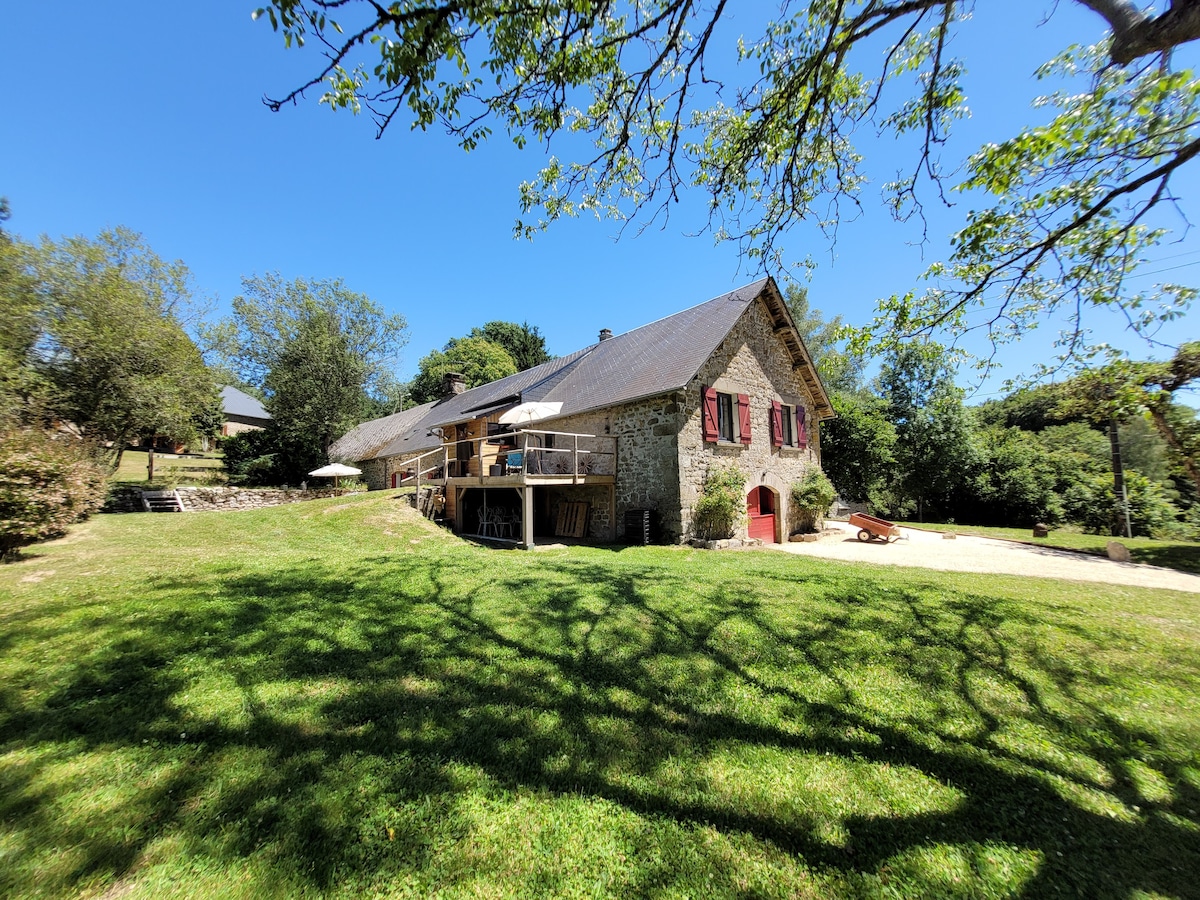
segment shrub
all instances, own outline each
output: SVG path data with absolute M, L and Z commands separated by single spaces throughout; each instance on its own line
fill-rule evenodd
M 281 480 L 278 476 L 274 443 L 270 434 L 265 430 L 250 430 L 225 438 L 221 444 L 230 484 L 244 484 L 252 486 L 260 486 L 274 484 Z
M 793 519 L 797 532 L 812 532 L 818 530 L 828 509 L 835 499 L 836 494 L 833 484 L 819 468 L 811 468 L 805 474 L 802 480 L 792 485 L 791 492 L 791 499 L 793 510 Z
M 1074 486 L 1065 501 L 1073 514 L 1072 519 L 1080 524 L 1086 532 L 1100 534 L 1123 534 L 1125 530 L 1123 507 L 1114 494 L 1110 475 L 1092 474 Z M 1178 527 L 1177 512 L 1162 486 L 1131 470 L 1125 473 L 1126 493 L 1128 498 L 1130 522 L 1134 536 L 1167 537 Z
M 93 448 L 71 437 L 58 436 L 34 429 L 15 429 L 0 434 L 0 559 L 7 559 L 16 555 L 20 547 L 39 541 L 61 536 L 69 525 L 85 518 L 100 508 L 104 502 L 106 472 Z
M 736 469 L 713 468 L 706 475 L 701 495 L 693 508 L 692 522 L 694 534 L 702 540 L 718 540 L 732 537 L 739 522 L 739 516 L 745 517 L 745 500 L 743 496 L 745 476 Z

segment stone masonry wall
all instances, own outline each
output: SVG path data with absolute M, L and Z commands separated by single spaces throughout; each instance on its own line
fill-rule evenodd
M 362 470 L 362 478 L 368 485 L 369 490 L 382 490 L 390 487 L 390 478 L 389 459 L 375 459 L 354 463 L 354 465 Z
M 683 533 L 680 514 L 679 475 L 676 439 L 681 419 L 681 396 L 673 393 L 589 413 L 554 420 L 546 427 L 560 431 L 617 437 L 616 506 L 614 513 L 618 540 L 624 536 L 624 514 L 628 509 L 649 508 L 657 511 L 665 540 L 679 540 Z
M 689 385 L 681 405 L 683 422 L 678 441 L 682 534 L 687 535 L 691 526 L 691 510 L 700 494 L 705 476 L 712 466 L 735 467 L 745 475 L 744 497 L 755 486 L 766 485 L 775 493 L 777 516 L 783 518 L 780 537 L 785 540 L 791 532 L 790 488 L 809 468 L 820 465 L 819 437 L 812 397 L 792 367 L 791 355 L 776 334 L 761 300 L 752 304 Z M 749 395 L 750 401 L 752 442 L 748 445 L 704 442 L 702 437 L 701 392 L 705 385 L 724 393 Z M 772 400 L 807 408 L 808 449 L 771 446 L 770 412 Z M 743 519 L 736 537 L 746 537 L 748 523 Z
M 326 488 L 305 490 L 295 489 L 272 489 L 179 487 L 178 491 L 186 511 L 238 510 L 263 508 L 297 502 L 345 495 L 351 491 L 339 488 Z M 141 488 L 121 488 L 111 491 L 102 511 L 108 513 L 142 512 Z

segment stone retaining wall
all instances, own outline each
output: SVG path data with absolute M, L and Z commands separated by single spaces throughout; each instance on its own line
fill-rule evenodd
M 232 487 L 179 487 L 178 491 L 186 511 L 199 511 L 256 509 L 310 500 L 340 496 L 353 492 L 343 488 L 299 489 L 263 489 Z M 101 511 L 107 513 L 143 512 L 140 487 L 114 488 Z

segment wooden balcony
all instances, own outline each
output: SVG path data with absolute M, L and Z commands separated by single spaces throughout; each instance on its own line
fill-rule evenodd
M 441 448 L 428 452 L 403 464 L 396 482 L 397 486 L 422 485 L 465 487 L 521 487 L 527 485 L 610 485 L 615 483 L 617 458 L 615 437 L 524 429 L 510 434 L 468 437 L 444 442 Z
M 442 488 L 445 516 L 453 522 L 457 533 L 475 533 L 486 539 L 532 547 L 534 543 L 535 488 L 545 486 L 606 486 L 610 510 L 615 504 L 617 445 L 614 437 L 526 429 L 521 431 L 488 433 L 487 423 L 478 421 L 455 427 L 455 439 L 443 441 L 443 446 L 402 463 L 395 486 L 416 486 L 419 497 L 422 487 Z M 577 513 L 574 524 L 581 531 L 587 525 L 586 501 L 567 505 Z M 503 523 L 486 517 L 490 493 L 493 506 L 503 509 Z M 489 489 L 501 488 L 499 502 Z M 507 489 L 512 489 L 518 497 L 515 505 Z M 485 434 L 470 435 L 469 426 Z M 469 521 L 473 515 L 478 524 Z

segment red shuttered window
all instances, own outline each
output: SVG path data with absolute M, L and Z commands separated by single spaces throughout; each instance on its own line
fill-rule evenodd
M 739 441 L 743 444 L 750 444 L 752 431 L 749 395 L 743 394 L 731 394 L 718 392 L 714 388 L 706 386 L 702 388 L 701 408 L 702 428 L 703 441 L 710 442 L 733 443 Z
M 808 437 L 806 427 L 806 408 L 803 406 L 798 406 L 796 410 L 797 436 L 797 445 L 802 448 L 806 448 L 808 444 Z

